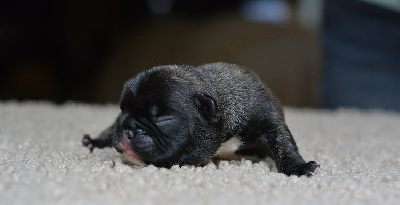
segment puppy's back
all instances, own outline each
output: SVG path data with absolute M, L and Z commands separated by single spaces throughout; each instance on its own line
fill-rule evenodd
M 235 64 L 218 63 L 200 65 L 196 69 L 202 77 L 202 80 L 208 85 L 203 92 L 208 92 L 215 97 L 221 109 L 224 120 L 227 124 L 229 131 L 236 132 L 246 126 L 248 122 L 262 115 L 272 113 L 281 113 L 280 107 L 278 102 L 269 89 L 260 79 L 257 74 L 246 68 Z

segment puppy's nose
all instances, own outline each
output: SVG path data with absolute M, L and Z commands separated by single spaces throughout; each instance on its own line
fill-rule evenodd
M 130 140 L 133 138 L 133 132 L 129 130 L 123 130 L 123 138 Z

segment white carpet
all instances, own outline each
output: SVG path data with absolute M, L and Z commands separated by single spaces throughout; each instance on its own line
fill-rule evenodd
M 72 104 L 57 106 L 45 103 L 16 103 L 2 102 L 0 108 L 0 204 L 164 204 L 338 204 L 399 204 L 400 198 L 400 114 L 376 111 L 339 110 L 335 112 L 289 108 L 285 110 L 288 124 L 298 144 L 301 153 L 306 160 L 315 160 L 322 165 L 313 177 L 288 177 L 277 172 L 274 167 L 265 162 L 253 163 L 247 160 L 237 161 L 225 161 L 200 167 L 189 166 L 167 169 L 151 166 L 143 167 L 135 167 L 122 163 L 119 154 L 112 149 L 96 150 L 91 154 L 81 144 L 82 135 L 86 133 L 96 135 L 112 122 L 118 113 L 118 107 L 114 105 L 107 106 Z

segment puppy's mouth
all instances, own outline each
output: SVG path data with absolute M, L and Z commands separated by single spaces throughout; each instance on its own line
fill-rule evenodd
M 123 132 L 123 136 L 120 142 L 119 141 L 119 146 L 121 149 L 124 157 L 131 163 L 137 165 L 143 165 L 145 164 L 142 160 L 140 156 L 135 153 L 130 144 L 130 139 L 132 138 L 132 134 L 130 131 L 124 130 Z

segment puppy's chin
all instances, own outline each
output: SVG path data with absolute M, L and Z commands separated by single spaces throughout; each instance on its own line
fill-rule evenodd
M 128 150 L 123 152 L 123 155 L 126 160 L 127 161 L 132 164 L 137 165 L 141 165 L 141 166 L 145 165 L 145 164 L 138 155 L 134 152 L 130 150 Z
M 121 144 L 119 144 L 123 151 L 122 150 L 124 158 L 129 162 L 135 165 L 145 165 L 145 164 L 142 160 L 140 156 L 136 154 L 130 146 L 129 141 L 126 139 L 122 139 L 120 143 Z

